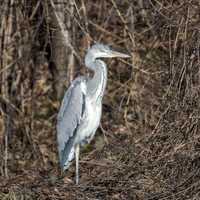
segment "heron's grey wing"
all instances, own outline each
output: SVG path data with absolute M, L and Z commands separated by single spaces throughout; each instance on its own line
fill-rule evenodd
M 60 163 L 62 168 L 65 169 L 69 162 L 73 159 L 74 155 L 74 142 L 76 134 L 76 132 L 78 128 L 84 113 L 85 105 L 85 92 L 84 88 L 86 88 L 85 84 L 85 80 L 82 78 L 76 78 L 72 83 L 70 87 L 66 92 L 59 111 L 57 121 L 57 134 L 58 148 Z

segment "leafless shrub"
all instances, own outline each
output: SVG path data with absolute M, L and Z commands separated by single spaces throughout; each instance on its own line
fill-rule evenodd
M 200 138 L 199 134 L 200 90 L 200 79 L 199 62 L 200 58 L 199 17 L 200 4 L 198 0 L 182 1 L 160 1 L 156 0 L 122 1 L 115 0 L 103 1 L 74 1 L 70 6 L 66 3 L 62 5 L 62 10 L 65 15 L 70 17 L 76 27 L 68 29 L 72 35 L 71 50 L 75 58 L 78 67 L 72 70 L 74 76 L 84 73 L 82 59 L 91 41 L 97 41 L 110 44 L 114 48 L 121 48 L 131 54 L 132 58 L 128 61 L 109 61 L 108 84 L 104 100 L 102 126 L 98 133 L 103 132 L 107 140 L 107 144 L 99 133 L 94 144 L 95 148 L 88 146 L 83 153 L 82 179 L 83 183 L 80 187 L 74 187 L 70 180 L 74 172 L 72 167 L 62 181 L 56 178 L 58 174 L 57 167 L 58 163 L 55 142 L 55 126 L 56 114 L 59 103 L 54 91 L 56 80 L 52 64 L 52 40 L 57 40 L 52 35 L 53 28 L 49 22 L 47 11 L 51 1 L 14 1 L 10 0 L 1 4 L 0 11 L 0 84 L 0 127 L 1 153 L 0 174 L 10 178 L 2 180 L 0 184 L 2 192 L 0 196 L 10 195 L 10 199 L 22 198 L 26 195 L 35 197 L 61 199 L 110 199 L 199 199 Z M 23 189 L 25 183 L 27 189 Z

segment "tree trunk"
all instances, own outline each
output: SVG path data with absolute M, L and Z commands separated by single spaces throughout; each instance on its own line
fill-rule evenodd
M 54 70 L 54 87 L 56 94 L 57 98 L 61 98 L 63 94 L 64 89 L 69 83 L 72 79 L 73 78 L 74 64 L 73 44 L 72 40 L 72 36 L 75 32 L 75 28 L 73 22 L 72 24 L 73 8 L 73 3 L 71 3 L 71 1 L 64 0 L 60 1 L 56 0 L 50 0 L 49 11 L 48 9 L 47 16 L 49 20 L 50 18 L 51 36 L 51 59 L 50 61 L 53 66 Z M 65 10 L 66 6 L 68 9 L 68 11 Z M 68 13 L 69 10 L 72 13 Z

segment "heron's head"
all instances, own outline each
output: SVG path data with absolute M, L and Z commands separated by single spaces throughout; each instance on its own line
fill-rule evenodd
M 109 46 L 101 44 L 95 44 L 91 47 L 90 47 L 86 55 L 85 62 L 86 66 L 89 66 L 89 64 L 94 62 L 97 58 L 111 58 L 115 57 L 126 58 L 130 57 L 129 55 L 115 51 L 111 50 Z
M 101 44 L 96 44 L 92 46 L 88 51 L 89 54 L 89 52 L 96 58 L 108 58 L 117 57 L 126 58 L 131 56 L 115 51 L 111 50 L 109 46 Z

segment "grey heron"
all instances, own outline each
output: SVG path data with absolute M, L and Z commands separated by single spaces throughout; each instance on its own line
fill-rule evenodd
M 95 44 L 88 50 L 85 59 L 85 66 L 94 72 L 93 77 L 88 77 L 82 76 L 78 77 L 73 81 L 68 89 L 65 94 L 58 114 L 57 121 L 57 137 L 59 158 L 61 167 L 63 171 L 68 168 L 75 155 L 76 165 L 76 184 L 80 183 L 79 182 L 79 156 L 80 146 L 90 142 L 94 136 L 95 133 L 99 125 L 102 111 L 102 98 L 105 90 L 107 79 L 107 67 L 104 61 L 103 61 L 98 58 L 107 58 L 118 57 L 125 58 L 129 57 L 128 55 L 111 50 L 107 45 Z

